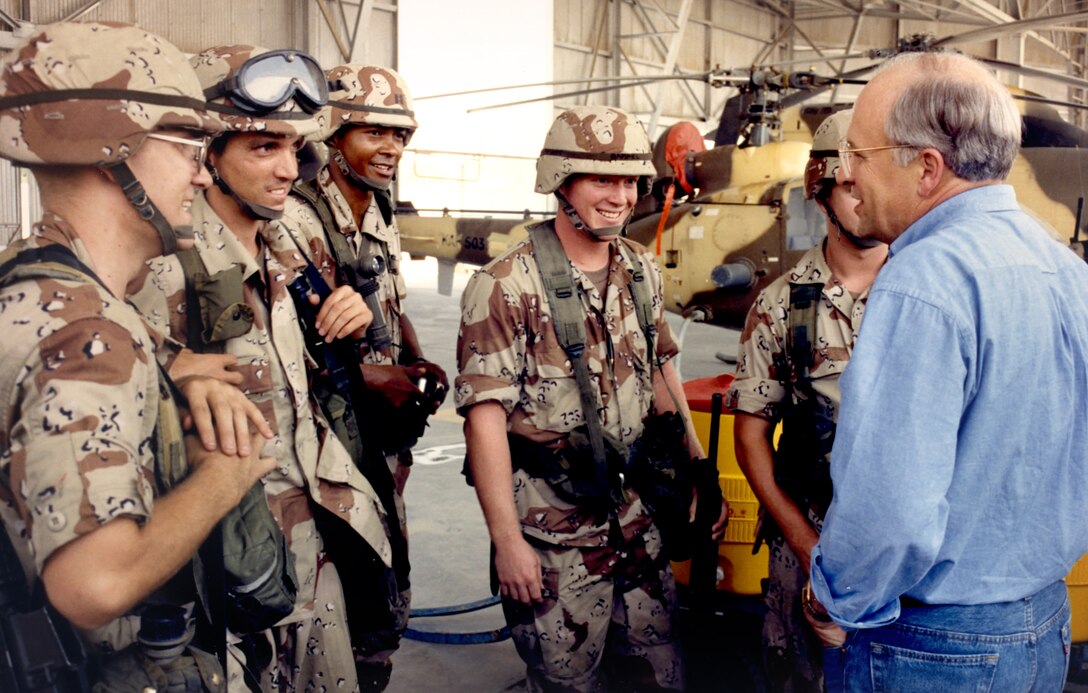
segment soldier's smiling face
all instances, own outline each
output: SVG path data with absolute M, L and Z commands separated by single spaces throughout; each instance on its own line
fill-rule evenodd
M 197 147 L 174 142 L 148 138 L 141 145 L 134 155 L 128 159 L 128 165 L 166 221 L 173 226 L 189 226 L 192 222 L 191 205 L 198 191 L 208 187 L 212 181 L 206 168 L 198 164 L 194 157 Z M 200 143 L 200 135 L 179 129 L 160 131 L 166 136 Z M 155 247 L 149 258 L 161 254 L 163 248 L 157 234 L 148 223 L 148 239 Z M 187 247 L 193 242 L 186 239 L 178 239 L 179 247 Z
M 365 124 L 345 127 L 332 138 L 330 144 L 341 152 L 349 165 L 363 177 L 385 184 L 391 183 L 411 132 L 404 128 Z
M 622 225 L 629 217 L 637 201 L 638 180 L 637 176 L 585 174 L 568 178 L 560 189 L 585 223 L 594 229 L 613 227 Z

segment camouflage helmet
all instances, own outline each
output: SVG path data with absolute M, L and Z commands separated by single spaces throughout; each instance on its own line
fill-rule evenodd
M 328 101 L 325 77 L 318 63 L 306 53 L 290 50 L 272 51 L 266 48 L 238 44 L 211 47 L 194 56 L 190 61 L 210 106 L 225 123 L 227 132 L 246 132 L 305 137 L 318 131 L 318 125 L 313 114 Z M 274 94 L 273 101 L 260 104 L 247 101 L 247 85 L 263 86 Z
M 324 141 L 333 136 L 342 126 L 354 124 L 404 128 L 411 132 L 418 128 L 411 97 L 406 83 L 399 73 L 387 68 L 375 65 L 345 64 L 333 68 L 326 73 L 331 91 L 321 127 L 320 138 Z
M 212 133 L 223 130 L 220 121 L 206 111 L 201 88 L 183 53 L 162 37 L 130 25 L 102 22 L 59 23 L 43 26 L 7 55 L 0 67 L 0 157 L 26 164 L 110 166 L 125 161 L 142 145 L 148 133 L 158 129 L 182 128 Z
M 647 194 L 656 171 L 652 162 L 652 149 L 646 131 L 637 119 L 617 108 L 602 106 L 576 106 L 562 113 L 557 117 L 547 135 L 537 163 L 536 192 L 546 194 L 555 192 L 570 175 L 578 174 L 639 176 L 638 190 L 640 197 Z
M 846 136 L 852 117 L 852 108 L 836 112 L 824 119 L 815 132 L 809 157 L 805 171 L 805 185 L 804 190 L 805 200 L 821 197 L 825 189 L 829 189 L 835 184 L 840 162 L 838 151 L 839 144 Z

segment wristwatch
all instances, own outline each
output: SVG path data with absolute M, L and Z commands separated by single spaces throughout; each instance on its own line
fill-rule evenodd
M 815 621 L 822 623 L 831 623 L 832 620 L 824 606 L 815 598 L 812 592 L 810 582 L 806 582 L 801 592 L 801 599 L 802 607 L 808 616 Z

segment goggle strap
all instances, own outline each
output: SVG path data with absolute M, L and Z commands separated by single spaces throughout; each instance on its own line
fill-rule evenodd
M 235 107 L 223 104 L 213 103 L 209 102 L 206 106 L 206 110 L 226 115 L 245 117 L 263 120 L 308 120 L 312 117 L 308 112 L 290 111 L 271 111 L 267 113 L 251 112 Z M 304 110 L 308 107 L 304 104 L 300 103 Z

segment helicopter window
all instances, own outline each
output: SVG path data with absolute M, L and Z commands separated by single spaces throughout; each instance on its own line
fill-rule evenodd
M 796 186 L 789 190 L 787 198 L 786 239 L 786 249 L 791 250 L 804 251 L 817 245 L 825 235 L 826 229 L 826 219 L 815 200 L 805 200 L 802 186 Z

